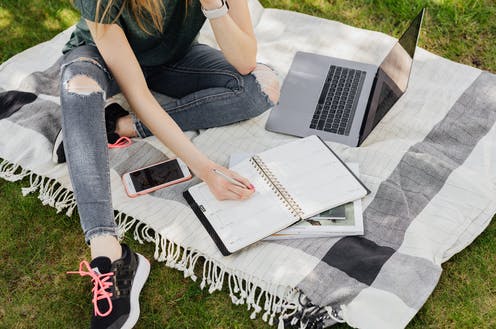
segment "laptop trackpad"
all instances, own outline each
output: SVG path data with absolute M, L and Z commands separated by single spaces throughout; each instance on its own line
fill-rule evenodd
M 299 52 L 297 52 L 294 59 L 291 67 L 282 87 L 279 105 L 272 110 L 270 121 L 267 126 L 269 130 L 273 124 L 275 129 L 281 125 L 292 130 L 298 131 L 309 127 L 313 115 L 313 111 L 309 111 L 310 108 L 314 109 L 317 103 L 329 69 L 330 64 L 329 57 Z

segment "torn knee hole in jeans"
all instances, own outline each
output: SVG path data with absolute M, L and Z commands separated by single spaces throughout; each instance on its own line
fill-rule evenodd
M 279 101 L 280 93 L 280 83 L 278 77 L 272 69 L 267 66 L 263 64 L 257 64 L 256 68 L 251 72 L 255 77 L 260 87 L 262 92 L 266 94 L 272 103 L 275 104 Z
M 98 66 L 100 66 L 100 63 L 96 60 L 90 57 L 86 57 L 82 56 L 84 57 L 80 57 L 75 60 L 76 61 L 85 61 L 90 62 Z
M 77 94 L 82 95 L 89 95 L 93 93 L 98 93 L 103 91 L 100 85 L 93 79 L 86 75 L 82 74 L 78 74 L 73 77 L 67 81 L 64 82 L 64 87 L 68 92 Z

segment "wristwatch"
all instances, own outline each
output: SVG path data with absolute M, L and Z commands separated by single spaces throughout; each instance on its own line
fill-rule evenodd
M 202 5 L 201 9 L 205 17 L 210 20 L 213 19 L 219 18 L 226 15 L 228 12 L 229 8 L 227 3 L 226 0 L 220 0 L 222 1 L 222 5 L 220 8 L 209 10 L 204 9 Z

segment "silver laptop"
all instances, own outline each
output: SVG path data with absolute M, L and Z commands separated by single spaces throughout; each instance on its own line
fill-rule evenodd
M 360 145 L 406 90 L 408 83 L 416 47 L 425 10 L 424 7 L 413 21 L 379 66 L 309 53 L 297 52 L 283 85 L 279 104 L 273 108 L 266 124 L 266 130 L 304 137 L 315 134 L 324 140 L 337 142 L 352 146 Z

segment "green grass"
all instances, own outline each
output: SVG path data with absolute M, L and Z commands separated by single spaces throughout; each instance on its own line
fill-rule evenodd
M 77 216 L 68 218 L 49 207 L 44 207 L 34 194 L 23 198 L 19 188 L 29 185 L 27 181 L 12 183 L 0 181 L 0 328 L 75 328 L 86 327 L 90 309 L 88 282 L 76 276 L 67 276 L 64 271 L 77 269 L 79 260 L 90 257 L 84 244 Z M 425 4 L 429 6 L 420 45 L 428 50 L 453 60 L 496 72 L 496 2 L 492 1 L 459 0 L 455 1 L 441 0 L 433 1 L 381 0 L 305 0 L 299 1 L 277 0 L 263 0 L 265 6 L 289 9 L 336 20 L 359 27 L 376 30 L 398 36 L 409 19 Z M 410 324 L 408 328 L 496 328 L 496 221 L 470 246 L 443 265 L 444 271 L 439 284 L 425 305 Z M 149 244 L 138 245 L 129 234 L 125 241 L 152 260 L 151 276 L 142 294 L 142 315 L 137 328 L 270 328 L 259 319 L 252 321 L 244 306 L 233 306 L 226 291 L 210 294 L 199 289 L 199 284 L 183 278 L 183 274 L 151 259 L 155 247 Z M 66 0 L 1 0 L 0 6 L 0 63 L 28 47 L 49 39 L 74 23 L 78 16 Z

